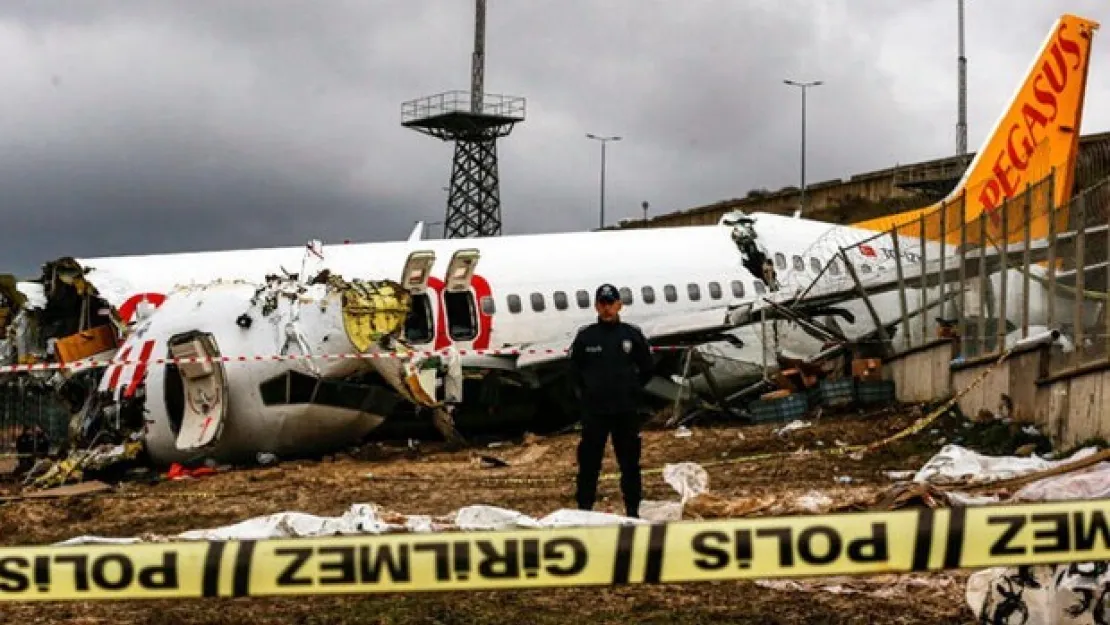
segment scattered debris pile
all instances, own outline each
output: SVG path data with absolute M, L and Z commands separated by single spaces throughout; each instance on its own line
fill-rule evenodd
M 44 264 L 41 277 L 37 281 L 20 282 L 12 275 L 0 275 L 0 365 L 74 361 L 114 353 L 124 332 L 124 325 L 115 309 L 100 296 L 96 288 L 86 277 L 88 271 L 70 257 Z
M 108 359 L 115 353 L 125 333 L 125 326 L 117 310 L 103 298 L 88 276 L 90 270 L 83 267 L 75 260 L 67 257 L 46 263 L 38 280 L 20 281 L 13 275 L 0 275 L 0 366 L 67 363 L 88 359 Z M 49 408 L 35 413 L 5 413 L 5 428 L 19 430 L 5 434 L 24 435 L 32 432 L 37 438 L 49 432 L 45 447 L 36 444 L 31 451 L 17 446 L 16 452 L 22 455 L 17 470 L 22 473 L 50 456 L 64 456 L 69 451 L 74 425 L 71 416 L 80 412 L 93 392 L 101 374 L 99 369 L 49 369 L 4 376 L 3 391 L 11 397 L 23 397 L 29 394 L 38 395 Z
M 814 357 L 806 360 L 780 356 L 777 370 L 770 377 L 768 382 L 776 388 L 762 394 L 747 405 L 747 411 L 755 422 L 788 421 L 800 418 L 816 409 L 838 411 L 854 408 L 867 408 L 895 403 L 894 382 L 884 378 L 883 360 L 862 344 L 832 343 L 825 343 L 824 349 Z

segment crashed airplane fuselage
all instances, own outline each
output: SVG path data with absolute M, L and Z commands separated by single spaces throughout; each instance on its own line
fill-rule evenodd
M 83 429 L 90 433 L 109 427 L 123 434 L 139 431 L 150 459 L 158 465 L 209 458 L 222 462 L 248 462 L 265 452 L 284 457 L 325 452 L 358 444 L 364 435 L 379 425 L 399 401 L 422 403 L 421 395 L 408 385 L 410 360 L 372 357 L 404 347 L 397 342 L 408 310 L 407 294 L 394 282 L 302 284 L 294 280 L 273 278 L 266 283 L 220 282 L 174 290 L 155 312 L 138 321 L 115 360 L 134 363 L 109 365 L 84 415 Z M 361 353 L 368 358 L 327 358 L 331 355 Z M 242 357 L 248 354 L 268 354 L 257 359 Z
M 399 279 L 395 288 L 407 297 L 403 319 L 395 330 L 401 345 L 417 350 L 453 350 L 464 370 L 532 388 L 551 388 L 550 403 L 570 396 L 555 383 L 565 371 L 567 350 L 578 328 L 595 320 L 592 293 L 601 282 L 618 284 L 626 304 L 621 316 L 638 326 L 653 343 L 686 343 L 721 354 L 711 372 L 721 375 L 719 390 L 727 393 L 763 375 L 763 364 L 775 365 L 772 346 L 799 358 L 819 352 L 827 341 L 799 332 L 786 332 L 793 322 L 736 328 L 737 312 L 748 306 L 765 307 L 764 297 L 786 304 L 820 277 L 819 287 L 847 299 L 836 308 L 810 311 L 850 338 L 875 330 L 844 266 L 834 269 L 843 246 L 865 285 L 886 284 L 887 292 L 873 297 L 884 324 L 897 320 L 899 310 L 893 261 L 886 257 L 891 241 L 866 230 L 774 215 L 731 215 L 716 226 L 509 236 L 475 240 L 418 240 L 322 247 L 265 249 L 83 260 L 87 278 L 134 328 L 119 357 L 137 359 L 166 358 L 170 333 L 211 332 L 200 320 L 219 330 L 213 340 L 190 343 L 192 350 L 214 350 L 240 361 L 226 364 L 222 376 L 233 381 L 249 375 L 251 389 L 290 368 L 309 372 L 307 363 L 284 363 L 274 371 L 266 358 L 299 349 L 312 353 L 365 353 L 362 338 L 335 340 L 345 328 L 339 305 L 323 313 L 318 305 L 298 304 L 296 325 L 317 342 L 293 341 L 279 305 L 267 317 L 260 302 L 250 329 L 238 325 L 262 276 L 293 266 L 304 276 L 330 275 L 371 280 Z M 415 363 L 391 356 L 380 360 L 327 363 L 341 377 L 361 367 L 377 371 L 388 386 L 416 405 L 434 405 L 435 372 L 404 370 Z M 676 391 L 671 376 L 684 374 L 681 352 L 658 352 L 659 368 L 649 390 L 669 399 Z M 265 287 L 274 292 L 304 283 L 309 294 L 276 297 L 279 303 L 331 297 L 352 291 L 287 277 L 273 280 Z M 207 285 L 220 281 L 245 281 L 229 300 L 227 312 L 206 302 L 222 289 Z M 180 378 L 181 372 L 156 364 L 131 369 L 130 375 Z M 101 387 L 128 394 L 124 370 L 105 372 Z M 166 324 L 162 345 L 145 345 L 156 324 Z M 874 257 L 850 246 L 870 238 Z M 171 427 L 164 436 L 177 447 L 180 432 Z M 1033 302 L 1030 323 L 1035 325 L 1043 307 Z M 940 256 L 936 243 L 927 242 L 928 258 Z M 915 293 L 908 293 L 911 308 L 920 304 Z M 930 301 L 940 297 L 935 288 L 925 293 Z M 275 414 L 285 409 L 269 404 L 266 408 Z M 904 238 L 904 247 L 922 246 Z M 286 409 L 312 411 L 311 405 Z M 167 412 L 166 424 L 179 418 Z M 268 437 L 281 434 L 268 427 Z

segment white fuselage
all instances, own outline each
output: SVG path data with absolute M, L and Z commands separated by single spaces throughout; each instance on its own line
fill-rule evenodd
M 179 288 L 123 346 L 139 355 L 144 331 L 160 337 L 200 326 L 216 335 L 223 356 L 251 358 L 279 354 L 287 342 L 280 324 L 245 332 L 234 324 L 246 301 L 267 275 L 285 271 L 312 274 L 324 267 L 348 280 L 400 279 L 407 259 L 417 250 L 435 253 L 431 274 L 446 283 L 449 259 L 460 249 L 477 249 L 481 255 L 466 293 L 473 305 L 451 309 L 442 286 L 428 280 L 431 332 L 412 347 L 434 350 L 449 346 L 471 351 L 568 342 L 577 329 L 594 320 L 593 293 L 602 282 L 614 283 L 630 297 L 622 317 L 638 324 L 674 319 L 772 297 L 784 302 L 809 285 L 841 248 L 869 238 L 870 253 L 863 255 L 857 248 L 847 252 L 865 283 L 894 275 L 890 241 L 869 231 L 780 216 L 753 214 L 756 239 L 775 263 L 782 288 L 774 294 L 745 266 L 730 225 L 464 239 L 350 244 L 324 248 L 322 261 L 305 268 L 305 247 L 127 257 L 79 259 L 99 293 L 117 308 L 144 294 L 164 294 Z M 310 405 L 264 407 L 257 391 L 265 379 L 302 364 L 283 362 L 228 363 L 230 386 L 227 419 L 221 445 L 236 450 L 284 452 L 329 447 L 357 439 L 381 422 L 381 415 Z M 315 335 L 307 344 L 331 353 L 356 351 L 345 338 L 338 304 L 325 313 L 314 305 L 302 306 L 299 327 Z M 733 331 L 748 344 L 742 349 L 715 342 L 712 350 L 723 356 L 717 371 L 732 372 L 732 383 L 745 383 L 763 365 L 758 325 Z M 153 423 L 148 435 L 150 446 L 163 458 L 180 458 L 159 391 L 164 386 L 165 366 L 147 367 L 145 379 Z M 804 357 L 820 349 L 822 343 L 796 330 L 779 333 L 778 348 Z M 839 302 L 856 316 L 854 324 L 836 324 L 849 337 L 875 329 L 862 299 Z M 901 313 L 898 291 L 890 291 L 872 299 L 884 323 L 896 321 Z M 848 274 L 842 263 L 835 274 L 825 271 L 820 284 L 843 290 L 850 286 Z M 918 318 L 910 329 L 915 341 L 934 327 L 935 308 L 924 331 Z M 1043 304 L 1031 303 L 1030 325 L 1042 324 Z M 198 287 L 218 280 L 248 282 L 240 286 Z M 907 292 L 909 310 L 920 307 L 919 291 Z M 937 259 L 940 244 L 926 243 L 926 257 Z M 1021 307 L 1012 299 L 1006 317 L 1017 320 Z M 326 374 L 338 374 L 341 367 L 365 366 L 337 361 Z M 902 249 L 921 250 L 917 242 L 902 238 Z M 160 346 L 152 357 L 165 357 L 165 348 Z M 110 375 L 105 375 L 100 386 L 108 389 Z M 938 297 L 935 288 L 926 297 Z

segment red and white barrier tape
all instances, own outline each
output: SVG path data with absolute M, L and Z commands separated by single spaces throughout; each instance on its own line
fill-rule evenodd
M 354 360 L 367 359 L 424 357 L 448 354 L 447 350 L 416 350 L 399 353 L 389 352 L 334 354 L 301 354 L 258 356 L 229 356 L 174 358 L 157 358 L 122 360 L 79 360 L 66 363 L 41 363 L 0 366 L 0 374 L 70 369 L 82 369 L 132 365 L 193 364 L 207 362 L 220 362 L 225 363 L 240 362 L 268 362 L 298 360 Z M 460 356 L 473 355 L 491 355 L 556 354 L 567 353 L 569 349 L 479 349 L 455 350 Z M 684 347 L 651 347 L 651 351 L 667 351 L 684 349 Z

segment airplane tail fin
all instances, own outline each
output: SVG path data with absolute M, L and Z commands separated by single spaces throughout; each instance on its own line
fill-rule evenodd
M 1049 196 L 1053 206 L 1061 206 L 1071 198 L 1080 136 L 1081 120 L 1094 32 L 1100 27 L 1098 22 L 1065 13 L 1056 21 L 1011 101 L 953 190 L 942 201 L 927 207 L 855 223 L 854 227 L 883 231 L 896 227 L 912 236 L 920 236 L 920 218 L 925 215 L 927 240 L 958 239 L 960 223 L 977 220 L 984 212 L 998 225 L 996 211 L 1009 199 L 1021 194 L 1030 186 L 1052 186 L 1043 193 L 1036 192 L 1042 212 L 1046 212 Z M 1047 217 L 1033 219 L 1032 238 L 1047 236 Z M 1019 222 L 1011 221 L 1011 237 Z

